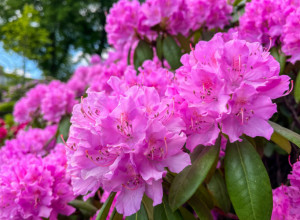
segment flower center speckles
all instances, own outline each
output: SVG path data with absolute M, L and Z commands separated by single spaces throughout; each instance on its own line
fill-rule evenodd
M 153 160 L 161 160 L 165 158 L 167 154 L 168 150 L 168 147 L 166 138 L 165 136 L 163 142 L 159 140 L 159 141 L 150 138 L 149 142 L 148 143 L 148 148 L 144 155 L 146 155 L 148 159 Z
M 122 185 L 123 187 L 130 190 L 135 190 L 139 188 L 143 182 L 143 181 L 140 175 L 133 175 L 135 176 L 131 176 L 124 185 L 123 183 Z
M 241 124 L 244 124 L 245 122 L 249 122 L 248 121 L 252 116 L 253 114 L 254 116 L 254 111 L 252 109 L 250 110 L 245 109 L 247 108 L 241 107 L 237 113 L 234 115 L 236 116 L 241 120 Z
M 118 121 L 117 128 L 121 134 L 127 137 L 132 137 L 133 129 L 132 130 L 132 125 L 128 119 L 127 114 L 125 113 L 121 113 L 119 123 Z
M 113 164 L 116 158 L 120 155 L 121 151 L 121 147 L 101 147 L 101 149 L 95 152 L 91 153 L 88 152 L 88 150 L 85 151 L 86 155 L 86 157 L 92 161 L 95 165 L 102 167 L 107 167 Z
M 190 118 L 190 122 L 189 129 L 194 132 L 202 132 L 206 130 L 210 127 L 211 127 L 211 123 L 209 122 L 207 118 L 195 112 L 194 112 L 192 117 Z

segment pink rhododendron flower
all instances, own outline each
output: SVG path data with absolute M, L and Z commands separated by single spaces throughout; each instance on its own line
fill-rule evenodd
M 63 145 L 58 145 L 55 151 L 50 154 L 51 155 L 44 158 L 37 157 L 32 154 L 25 155 L 18 160 L 12 159 L 5 163 L 1 163 L 0 170 L 0 219 L 39 219 L 44 218 L 57 219 L 58 214 L 70 215 L 75 209 L 69 206 L 68 207 L 68 202 L 74 199 L 71 186 L 69 185 L 70 179 L 65 170 L 66 160 Z
M 181 132 L 185 127 L 184 123 L 172 108 L 172 100 L 162 100 L 155 88 L 132 86 L 123 95 L 115 96 L 110 96 L 102 92 L 96 92 L 88 91 L 88 97 L 74 107 L 73 115 L 71 119 L 72 125 L 70 129 L 70 135 L 67 142 L 68 149 L 68 169 L 71 174 L 74 192 L 78 195 L 92 195 L 101 187 L 106 191 L 120 192 L 116 202 L 116 208 L 118 212 L 128 216 L 138 211 L 144 193 L 154 200 L 154 205 L 161 203 L 162 199 L 162 177 L 166 174 L 165 167 L 174 172 L 179 172 L 190 163 L 189 155 L 181 150 L 186 140 L 185 135 Z
M 73 91 L 68 88 L 65 84 L 59 81 L 52 81 L 49 85 L 39 84 L 35 87 L 27 92 L 25 96 L 16 103 L 13 114 L 16 121 L 20 123 L 29 122 L 38 117 L 42 116 L 44 120 L 57 123 L 63 115 L 70 113 L 74 104 L 76 103 L 75 99 L 75 95 Z
M 136 41 L 138 41 L 138 35 L 143 35 L 150 31 L 150 28 L 142 24 L 141 12 L 141 8 L 140 3 L 136 0 L 121 0 L 116 3 L 111 8 L 107 17 L 107 22 L 105 28 L 107 35 L 108 39 L 108 43 L 112 45 L 118 49 L 122 49 L 126 45 L 132 45 Z
M 230 141 L 234 143 L 243 134 L 253 137 L 258 136 L 262 136 L 268 139 L 272 136 L 273 130 L 267 121 L 276 111 L 276 105 L 270 100 L 282 96 L 289 88 L 289 76 L 279 76 L 279 64 L 274 58 L 257 43 L 249 43 L 243 40 L 235 39 L 224 41 L 222 34 L 216 34 L 214 38 L 208 42 L 203 41 L 198 43 L 193 51 L 189 54 L 184 55 L 181 59 L 183 66 L 176 71 L 176 81 L 168 91 L 168 96 L 173 97 L 184 120 L 187 126 L 185 132 L 187 135 L 187 148 L 193 150 L 198 144 L 209 145 L 213 144 L 221 131 L 228 135 Z M 260 124 L 259 129 L 256 124 Z
M 296 10 L 287 17 L 286 23 L 284 27 L 283 33 L 283 37 L 282 41 L 283 43 L 282 50 L 286 55 L 290 55 L 292 57 L 288 60 L 293 63 L 294 63 L 298 60 L 300 60 L 300 34 L 298 30 L 299 30 L 300 26 L 300 8 Z
M 48 126 L 44 129 L 36 128 L 30 128 L 26 131 L 24 130 L 20 131 L 15 139 L 9 140 L 6 141 L 4 146 L 1 148 L 0 153 L 1 154 L 0 163 L 11 159 L 12 157 L 17 159 L 21 158 L 24 154 L 33 154 L 43 156 L 48 152 L 48 150 L 53 148 L 55 144 L 55 140 L 54 137 L 56 133 L 57 129 L 57 125 Z
M 84 94 L 85 90 L 89 83 L 89 67 L 79 66 L 75 71 L 73 75 L 67 83 L 67 87 L 71 89 L 75 93 L 77 97 L 79 97 Z
M 158 24 L 161 28 L 174 35 L 180 33 L 184 35 L 187 35 L 190 29 L 189 23 L 189 13 L 186 1 L 182 0 L 146 0 L 146 1 L 141 8 L 143 15 L 146 18 L 142 22 L 146 25 L 152 27 Z
M 288 196 L 288 187 L 283 185 L 273 190 L 273 208 L 271 220 L 281 220 L 285 219 L 287 220 L 291 220 L 291 218 L 289 216 L 290 204 L 290 200 Z
M 93 64 L 101 63 L 101 57 L 97 54 L 95 54 L 91 56 L 90 63 Z
M 286 21 L 286 17 L 293 11 L 295 7 L 300 4 L 292 0 L 253 0 L 250 2 L 246 3 L 245 12 L 239 20 L 240 25 L 239 28 L 240 33 L 243 39 L 252 42 L 258 41 L 268 47 L 270 43 L 270 36 L 272 39 L 272 46 L 280 38 L 283 32 L 283 27 Z
M 59 122 L 62 116 L 66 114 L 71 113 L 73 107 L 76 102 L 74 98 L 74 93 L 66 87 L 66 85 L 58 81 L 52 81 L 48 86 L 48 90 L 46 94 L 45 93 L 41 104 L 41 112 L 45 120 L 55 122 Z
M 215 28 L 219 28 L 223 29 L 225 25 L 229 24 L 230 19 L 230 15 L 233 7 L 227 3 L 227 0 L 212 0 L 208 1 L 202 0 L 190 0 L 186 1 L 189 8 L 190 17 L 191 27 L 194 31 L 202 27 L 206 27 L 209 29 Z

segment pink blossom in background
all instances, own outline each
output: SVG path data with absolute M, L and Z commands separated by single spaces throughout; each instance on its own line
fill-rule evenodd
M 43 84 L 39 84 L 35 87 L 27 92 L 25 96 L 18 101 L 15 106 L 13 114 L 16 122 L 21 123 L 31 122 L 35 118 L 42 116 L 44 120 L 51 122 L 58 123 L 63 115 L 71 113 L 73 105 L 76 104 L 75 93 L 67 87 L 67 85 L 57 80 L 56 80 L 47 85 Z
M 89 67 L 85 66 L 81 66 L 77 68 L 72 76 L 68 81 L 66 86 L 76 94 L 76 97 L 79 97 L 83 95 L 89 83 Z
M 291 220 L 291 217 L 289 216 L 290 204 L 290 200 L 288 196 L 288 187 L 283 185 L 273 190 L 273 208 L 271 220 L 281 220 L 285 219 L 287 220 Z
M 189 14 L 188 8 L 185 0 L 147 0 L 142 4 L 141 8 L 144 18 L 142 22 L 147 26 L 152 27 L 156 25 L 160 25 L 161 29 L 165 30 L 171 34 L 175 35 L 179 33 L 184 34 L 182 35 L 187 35 L 190 29 Z
M 230 5 L 229 5 L 227 0 L 212 0 L 208 1 L 202 0 L 187 0 L 186 2 L 188 6 L 190 15 L 190 19 L 191 27 L 192 30 L 196 30 L 202 27 L 206 27 L 209 29 L 215 28 L 219 28 L 223 29 L 225 25 L 228 25 L 231 18 L 231 13 L 233 9 L 234 8 Z
M 89 192 L 91 197 L 101 187 L 106 191 L 120 192 L 116 202 L 116 207 L 118 212 L 128 216 L 139 210 L 144 191 L 154 201 L 154 205 L 161 203 L 162 197 L 162 178 L 165 174 L 164 168 L 168 167 L 172 172 L 179 172 L 190 163 L 189 155 L 181 150 L 186 140 L 185 135 L 180 131 L 185 128 L 184 123 L 172 109 L 172 100 L 162 100 L 155 88 L 133 86 L 120 96 L 109 96 L 102 92 L 88 92 L 88 97 L 82 100 L 81 104 L 75 106 L 71 120 L 72 124 L 67 144 L 69 148 L 68 153 L 68 169 L 72 177 L 73 188 L 76 195 L 85 195 Z
M 283 42 L 282 51 L 287 55 L 291 56 L 292 57 L 288 60 L 293 63 L 294 63 L 299 60 L 300 60 L 300 34 L 299 30 L 300 26 L 300 7 L 296 10 L 287 17 L 285 27 L 284 25 L 282 41 Z
M 60 82 L 61 81 L 53 81 L 48 85 L 47 89 L 48 89 L 46 94 L 44 94 L 41 105 L 41 112 L 45 120 L 54 122 L 58 123 L 62 117 L 64 115 L 72 112 L 73 107 L 75 103 L 76 105 L 75 96 L 73 92 L 74 91 L 69 90 L 65 84 Z
M 41 156 L 45 156 L 48 152 L 48 150 L 53 148 L 55 144 L 55 139 L 54 137 L 56 133 L 57 129 L 57 125 L 48 126 L 44 129 L 36 128 L 29 128 L 27 131 L 23 130 L 20 131 L 15 139 L 7 140 L 4 145 L 0 150 L 1 159 L 0 160 L 2 162 L 9 160 L 12 158 L 19 159 L 26 154 L 32 154 Z
M 107 33 L 108 43 L 115 47 L 115 48 L 120 50 L 126 45 L 132 45 L 136 41 L 138 41 L 138 36 L 146 34 L 150 31 L 149 27 L 142 24 L 141 12 L 141 8 L 140 3 L 136 0 L 121 0 L 116 3 L 113 6 L 110 10 L 108 15 L 106 24 L 105 29 Z
M 101 63 L 101 57 L 97 54 L 95 54 L 91 56 L 90 63 L 93 64 Z
M 72 189 L 69 183 L 70 179 L 67 175 L 65 169 L 66 163 L 65 154 L 60 148 L 64 147 L 58 145 L 55 151 L 51 153 L 51 156 L 43 158 L 37 157 L 32 154 L 25 155 L 18 160 L 12 159 L 5 163 L 1 163 L 0 170 L 0 219 L 31 219 L 50 218 L 52 220 L 57 219 L 57 214 L 69 215 L 76 210 L 67 204 L 67 203 L 75 198 L 72 193 Z

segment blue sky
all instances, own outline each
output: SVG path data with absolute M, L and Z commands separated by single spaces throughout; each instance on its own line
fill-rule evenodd
M 21 75 L 23 74 L 23 57 L 13 52 L 8 51 L 10 52 L 4 50 L 1 41 L 0 44 L 0 66 L 4 67 L 5 72 L 10 73 L 14 71 Z M 42 77 L 42 71 L 40 70 L 35 62 L 27 59 L 26 62 L 26 76 L 36 79 L 41 79 Z M 85 59 L 81 59 L 79 58 L 83 51 L 79 51 L 71 50 L 71 54 L 73 55 L 72 62 L 76 63 L 75 68 L 80 65 L 88 65 L 88 64 Z
M 9 73 L 13 72 L 15 69 L 18 74 L 22 74 L 23 72 L 23 58 L 17 54 L 13 52 L 8 52 L 3 49 L 2 44 L 0 41 L 0 66 L 3 66 L 5 71 Z M 40 79 L 42 75 L 42 73 L 37 66 L 37 64 L 35 62 L 28 60 L 26 62 L 26 75 L 32 78 L 36 79 Z

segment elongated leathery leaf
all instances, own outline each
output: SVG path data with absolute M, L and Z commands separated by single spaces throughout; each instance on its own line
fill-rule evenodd
M 165 197 L 164 195 L 162 204 L 160 204 L 154 207 L 154 219 L 174 220 L 183 220 L 183 219 L 180 212 L 178 210 L 174 212 L 170 208 L 168 200 L 166 196 Z
M 152 60 L 153 56 L 153 50 L 149 44 L 144 41 L 140 41 L 134 52 L 134 66 L 137 71 L 139 66 L 140 67 L 146 59 L 147 60 Z
M 274 131 L 281 135 L 296 145 L 300 148 L 300 135 L 292 131 L 277 124 L 273 122 L 269 121 L 269 124 L 273 127 Z
M 176 42 L 172 37 L 168 36 L 163 41 L 162 50 L 163 48 L 163 55 L 165 59 L 166 59 L 173 70 L 174 70 L 180 67 L 181 65 L 180 59 L 182 55 L 180 47 L 178 46 Z
M 214 197 L 216 201 L 218 207 L 222 209 L 225 212 L 229 212 L 230 210 L 231 204 L 227 190 L 224 178 L 222 175 L 220 170 L 216 170 L 215 174 L 213 176 L 207 186 L 208 186 L 208 188 Z
M 236 213 L 241 220 L 267 220 L 271 218 L 272 208 L 272 190 L 267 172 L 258 154 L 250 143 L 245 139 L 241 142 L 229 143 L 226 148 L 225 165 L 225 179 L 229 195 Z
M 109 196 L 105 202 L 102 206 L 96 218 L 96 220 L 106 220 L 108 214 L 112 203 L 114 198 L 116 194 L 115 192 L 112 192 Z
M 206 147 L 202 146 L 198 146 L 204 149 L 200 151 L 195 151 L 199 153 L 197 156 L 193 156 L 193 160 L 192 165 L 187 167 L 180 173 L 175 177 L 170 188 L 169 195 L 169 202 L 171 209 L 175 210 L 183 204 L 189 199 L 190 199 L 195 192 L 205 179 L 207 175 L 211 169 L 215 161 L 219 154 L 220 146 L 220 136 L 214 146 L 208 146 Z

